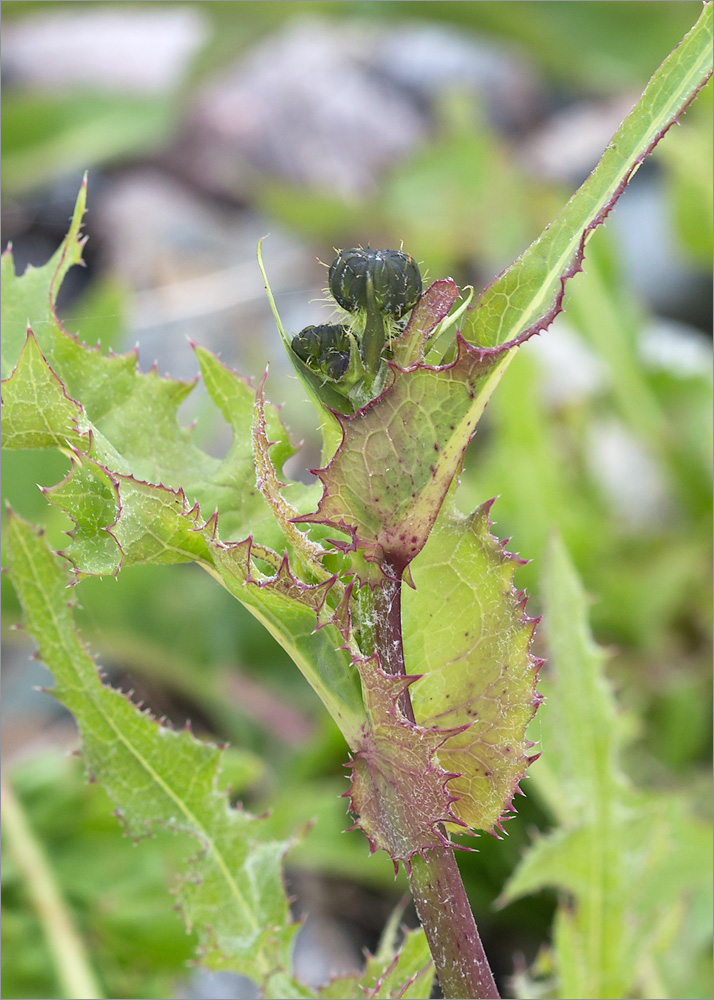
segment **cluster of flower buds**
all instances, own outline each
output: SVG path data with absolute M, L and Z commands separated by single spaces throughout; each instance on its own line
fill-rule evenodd
M 391 339 L 404 328 L 407 315 L 421 297 L 422 281 L 418 265 L 411 256 L 401 251 L 352 248 L 338 253 L 329 268 L 328 283 L 330 292 L 340 307 L 349 315 L 343 323 L 308 326 L 291 339 L 291 349 L 300 373 L 324 403 L 339 410 L 346 401 L 347 409 L 341 412 L 351 412 L 374 397 L 384 383 Z

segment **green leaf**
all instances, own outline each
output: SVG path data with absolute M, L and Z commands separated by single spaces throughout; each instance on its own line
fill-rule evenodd
M 288 967 L 291 943 L 297 927 L 291 923 L 281 875 L 281 859 L 288 845 L 264 840 L 259 819 L 229 807 L 225 794 L 218 790 L 221 750 L 196 740 L 189 731 L 177 732 L 163 727 L 101 681 L 95 665 L 76 635 L 67 601 L 67 577 L 61 564 L 31 527 L 15 516 L 8 518 L 7 539 L 8 571 L 24 610 L 26 630 L 37 640 L 39 655 L 54 673 L 57 685 L 52 692 L 75 714 L 82 733 L 84 757 L 88 773 L 102 783 L 115 803 L 130 836 L 144 837 L 154 824 L 194 835 L 200 847 L 192 862 L 192 873 L 176 890 L 189 927 L 196 927 L 201 941 L 202 961 L 213 968 L 233 969 L 260 982 Z
M 57 486 L 42 490 L 49 500 L 68 514 L 75 523 L 71 543 L 62 553 L 71 559 L 80 573 L 97 575 L 116 574 L 120 568 L 139 563 L 170 564 L 195 561 L 210 568 L 212 560 L 206 537 L 197 529 L 205 527 L 199 516 L 199 507 L 189 505 L 183 492 L 141 482 L 133 477 L 110 472 L 107 468 L 76 452 L 70 474 Z
M 302 523 L 324 523 L 349 533 L 357 553 L 354 563 L 361 582 L 377 585 L 384 576 L 400 576 L 425 543 L 449 487 L 460 468 L 463 454 L 486 404 L 512 356 L 512 349 L 549 325 L 561 309 L 566 281 L 581 269 L 586 239 L 605 219 L 639 165 L 694 98 L 711 74 L 712 4 L 707 4 L 698 23 L 656 72 L 641 99 L 621 127 L 593 173 L 537 241 L 483 292 L 466 318 L 463 334 L 474 348 L 459 339 L 456 361 L 437 369 L 418 365 L 406 371 L 393 368 L 391 384 L 372 402 L 352 416 L 338 415 L 344 438 L 332 461 L 318 472 L 324 491 L 316 512 L 301 517 Z
M 284 327 L 274 299 L 262 258 L 262 239 L 258 242 L 257 255 L 258 264 L 262 275 L 267 296 L 282 343 L 289 359 L 320 419 L 320 426 L 323 442 L 323 459 L 333 454 L 339 443 L 339 427 L 335 419 L 335 414 L 344 410 L 351 413 L 353 408 L 351 403 L 328 383 L 318 379 L 316 374 L 297 357 L 291 346 L 291 340 Z
M 561 309 L 565 282 L 580 270 L 588 237 L 595 228 L 603 223 L 629 181 L 646 157 L 696 96 L 712 74 L 712 3 L 705 3 L 700 19 L 653 75 L 643 95 L 618 130 L 594 171 L 566 205 L 560 214 L 518 260 L 490 284 L 478 299 L 463 331 L 469 342 L 489 347 L 506 343 L 519 343 L 531 334 L 547 328 Z
M 423 360 L 425 342 L 431 334 L 436 340 L 440 335 L 434 333 L 435 328 L 445 319 L 459 296 L 458 287 L 451 279 L 443 279 L 435 282 L 425 291 L 412 310 L 407 326 L 402 334 L 392 342 L 392 355 L 394 363 L 400 367 L 409 367 L 416 359 Z
M 519 563 L 490 533 L 489 502 L 466 518 L 455 511 L 442 511 L 428 542 L 411 567 L 416 590 L 406 590 L 402 599 L 404 656 L 408 671 L 423 675 L 410 689 L 415 716 L 421 726 L 446 728 L 469 727 L 449 738 L 438 752 L 440 766 L 458 775 L 448 783 L 449 792 L 458 799 L 451 808 L 460 821 L 472 829 L 491 830 L 507 818 L 518 783 L 531 759 L 525 731 L 540 701 L 535 689 L 538 661 L 529 652 L 535 622 L 524 614 L 524 598 L 513 589 L 513 571 Z
M 48 498 L 72 517 L 76 525 L 66 552 L 79 574 L 115 574 L 122 567 L 140 563 L 176 563 L 196 561 L 215 576 L 264 625 L 292 657 L 337 722 L 350 745 L 355 745 L 365 720 L 359 676 L 351 661 L 359 653 L 350 634 L 348 607 L 350 595 L 332 576 L 319 585 L 303 583 L 292 574 L 287 561 L 268 548 L 255 545 L 250 537 L 240 543 L 222 543 L 216 533 L 216 520 L 204 523 L 197 507 L 190 506 L 183 492 L 137 481 L 133 477 L 114 473 L 85 456 L 76 454 L 70 475 L 57 486 L 44 491 Z M 256 559 L 274 571 L 272 576 L 257 568 Z
M 9 447 L 44 447 L 48 432 L 51 437 L 66 436 L 78 449 L 116 472 L 175 490 L 183 490 L 191 506 L 196 501 L 210 514 L 217 509 L 222 515 L 223 538 L 243 537 L 251 530 L 266 543 L 281 549 L 286 542 L 268 507 L 254 483 L 251 430 L 254 389 L 205 350 L 196 349 L 210 395 L 233 428 L 234 439 L 225 460 L 217 460 L 194 445 L 191 431 L 179 426 L 176 412 L 196 384 L 159 377 L 155 369 L 145 374 L 137 371 L 136 354 L 102 356 L 99 350 L 87 347 L 63 329 L 53 309 L 57 291 L 68 268 L 81 260 L 82 240 L 79 233 L 86 197 L 86 182 L 78 197 L 71 228 L 60 249 L 42 269 L 29 268 L 23 276 L 15 276 L 11 251 L 3 253 L 3 372 L 11 373 L 26 342 L 28 319 L 40 350 L 32 355 L 32 366 L 25 364 L 13 375 L 12 388 L 21 405 L 6 412 L 6 439 Z M 277 442 L 272 458 L 280 465 L 294 450 L 278 417 L 277 408 L 267 405 L 266 418 L 272 440 Z M 61 389 L 72 400 L 80 400 L 85 422 L 80 430 L 91 430 L 92 448 L 76 440 L 76 430 L 67 407 L 57 408 Z M 46 392 L 33 405 L 37 382 L 55 385 L 54 397 Z M 42 355 L 48 371 L 40 373 Z
M 296 554 L 301 566 L 311 576 L 322 581 L 329 579 L 331 575 L 321 561 L 329 553 L 322 546 L 308 537 L 307 533 L 298 527 L 295 520 L 300 514 L 284 497 L 281 491 L 287 485 L 279 481 L 276 469 L 273 463 L 273 454 L 278 443 L 268 439 L 263 387 L 265 380 L 265 375 L 255 396 L 253 423 L 253 458 L 257 480 L 257 486 L 271 510 L 273 515 Z
M 619 742 L 613 697 L 603 674 L 604 655 L 593 643 L 588 627 L 585 595 L 562 543 L 556 542 L 551 547 L 543 581 L 552 676 L 541 679 L 547 701 L 540 714 L 543 759 L 533 773 L 557 811 L 564 829 L 538 840 L 509 883 L 502 898 L 506 902 L 524 891 L 556 883 L 576 895 L 579 902 L 575 924 L 567 922 L 569 943 L 577 929 L 577 947 L 584 961 L 559 965 L 560 985 L 563 995 L 599 997 L 625 995 L 632 977 L 632 928 L 626 925 L 625 860 L 622 841 L 625 827 L 636 819 L 628 800 L 624 779 L 615 761 Z
M 314 992 L 298 982 L 292 977 L 284 973 L 277 973 L 269 977 L 263 989 L 262 994 L 265 1000 L 312 1000 L 317 996 Z
M 359 569 L 360 580 L 377 583 L 388 573 L 399 577 L 426 542 L 452 480 L 460 468 L 466 447 L 487 402 L 511 359 L 511 354 L 498 350 L 488 352 L 476 351 L 460 340 L 459 356 L 453 364 L 442 368 L 419 366 L 407 370 L 393 369 L 393 381 L 380 397 L 351 417 L 338 416 L 343 432 L 343 442 L 329 465 L 317 473 L 325 488 L 316 512 L 296 519 L 298 523 L 323 523 L 351 534 L 353 545 L 370 565 Z
M 78 93 L 19 93 L 17 88 L 5 101 L 3 124 L 3 140 L 5 159 L 2 182 L 3 192 L 16 194 L 33 188 L 50 186 L 53 181 L 94 164 L 149 152 L 167 140 L 174 119 L 175 107 L 170 97 L 137 97 L 94 92 L 93 88 L 84 88 Z
M 83 407 L 68 395 L 61 382 L 48 366 L 38 346 L 32 331 L 28 330 L 27 338 L 16 366 L 8 379 L 4 382 L 3 397 L 5 430 L 3 436 L 3 446 L 12 449 L 38 449 L 54 447 L 59 449 L 86 448 L 90 446 L 89 431 Z
M 537 769 L 543 783 L 551 782 L 558 791 L 548 797 L 548 803 L 565 825 L 602 822 L 610 810 L 612 801 L 623 794 L 628 784 L 619 763 L 619 756 L 627 729 L 626 719 L 617 712 L 615 700 L 604 671 L 607 655 L 594 643 L 588 622 L 587 597 L 563 543 L 556 539 L 551 544 L 544 567 L 542 587 L 545 603 L 548 648 L 557 671 L 552 667 L 547 676 L 550 688 L 554 693 L 549 705 L 540 716 L 543 757 Z
M 49 862 L 58 887 L 83 938 L 92 965 L 101 975 L 101 994 L 112 997 L 168 997 L 175 988 L 177 971 L 192 959 L 196 944 L 195 936 L 186 933 L 184 923 L 174 910 L 174 900 L 166 890 L 181 870 L 188 840 L 159 829 L 138 848 L 130 838 L 119 836 L 116 819 L 103 789 L 86 782 L 80 759 L 50 749 L 15 762 L 3 780 L 11 782 L 35 840 Z M 4 817 L 2 834 L 4 857 L 2 877 L 3 995 L 17 997 L 100 996 L 95 987 L 84 992 L 62 988 L 57 981 L 58 966 L 52 962 L 38 918 L 33 915 L 27 895 L 28 881 L 36 878 L 38 871 L 24 872 L 14 863 L 15 847 L 23 850 L 23 842 L 15 841 Z
M 27 888 L 28 895 L 40 921 L 53 961 L 60 987 L 69 996 L 83 996 L 100 998 L 103 994 L 95 978 L 85 944 L 75 924 L 70 908 L 59 884 L 50 859 L 36 836 L 12 785 L 4 780 L 2 790 L 3 831 L 11 857 Z
M 226 539 L 243 535 L 251 531 L 268 545 L 280 549 L 285 543 L 285 539 L 257 484 L 252 427 L 256 402 L 256 391 L 247 380 L 221 363 L 217 356 L 196 344 L 194 347 L 206 389 L 233 431 L 233 439 L 225 459 L 212 474 L 208 483 L 197 485 L 196 492 L 203 506 L 212 503 L 221 515 L 221 534 Z M 264 402 L 260 394 L 266 433 L 272 443 L 270 455 L 279 475 L 286 460 L 296 452 L 279 417 L 277 408 Z
M 44 492 L 50 501 L 70 515 L 76 525 L 66 552 L 79 574 L 115 574 L 123 566 L 141 563 L 178 563 L 195 560 L 216 575 L 225 573 L 224 584 L 264 623 L 294 658 L 353 744 L 364 719 L 358 675 L 349 662 L 355 653 L 344 650 L 348 594 L 313 558 L 311 566 L 328 584 L 314 589 L 296 580 L 276 552 L 262 546 L 253 548 L 247 560 L 225 548 L 216 533 L 226 514 L 229 526 L 260 533 L 279 548 L 290 547 L 258 487 L 245 486 L 255 479 L 251 425 L 255 391 L 205 350 L 198 353 L 213 398 L 231 420 L 234 431 L 233 444 L 223 464 L 203 456 L 210 473 L 207 482 L 197 482 L 202 463 L 186 474 L 194 495 L 127 474 L 128 468 L 144 468 L 150 445 L 140 441 L 141 414 L 147 411 L 158 438 L 148 471 L 156 474 L 182 462 L 193 454 L 175 421 L 175 408 L 186 386 L 158 379 L 157 375 L 135 376 L 132 391 L 109 416 L 115 427 L 100 419 L 101 426 L 128 451 L 121 455 L 103 433 L 88 422 L 84 410 L 69 397 L 31 338 L 5 390 L 8 397 L 8 440 L 23 445 L 73 447 L 72 470 L 62 483 Z M 260 396 L 264 458 L 267 464 L 267 427 L 274 436 L 279 461 L 293 451 L 275 408 L 266 405 Z M 256 570 L 251 557 L 256 551 L 277 572 L 273 582 Z M 219 517 L 203 521 L 195 495 L 205 502 L 215 501 Z M 91 369 L 97 356 L 71 340 L 73 359 L 82 361 L 75 351 L 82 352 Z M 285 517 L 285 525 L 298 542 L 304 537 Z M 56 347 L 71 339 L 57 327 Z M 133 411 L 136 428 L 120 429 Z M 168 453 L 161 445 L 168 445 L 169 461 L 157 468 L 159 457 Z M 319 630 L 317 616 L 325 604 L 325 616 Z M 329 589 L 332 607 L 324 603 Z
M 293 575 L 286 559 L 280 562 L 271 577 L 261 573 L 253 559 L 266 557 L 248 539 L 241 543 L 213 545 L 212 553 L 217 571 L 228 590 L 237 597 L 283 646 L 317 693 L 340 728 L 350 747 L 356 745 L 366 721 L 358 671 L 353 662 L 358 651 L 350 634 L 347 607 L 350 591 L 343 592 L 341 601 L 335 608 L 329 605 L 334 579 L 318 585 L 305 585 Z

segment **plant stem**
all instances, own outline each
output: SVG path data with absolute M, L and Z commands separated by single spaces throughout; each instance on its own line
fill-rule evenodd
M 374 627 L 375 649 L 379 656 L 380 666 L 385 673 L 397 676 L 406 674 L 403 649 L 401 621 L 401 581 L 389 578 L 375 593 L 374 607 L 375 611 L 375 623 Z M 400 696 L 398 704 L 403 714 L 410 722 L 415 723 L 415 719 L 408 690 Z
M 417 854 L 412 860 L 412 869 L 409 878 L 413 899 L 428 941 L 443 994 L 447 1000 L 498 1000 L 499 996 L 481 941 L 452 848 L 437 848 L 429 852 L 427 861 Z
M 385 342 L 384 318 L 377 304 L 372 277 L 369 273 L 366 279 L 366 297 L 367 301 L 365 327 L 362 337 L 362 354 L 366 372 L 365 378 L 369 385 L 372 385 L 377 375 Z
M 452 848 L 433 848 L 426 859 L 419 855 L 413 856 L 409 878 L 411 891 L 419 917 L 426 935 L 444 997 L 449 1000 L 498 1000 L 499 995 L 480 938 Z M 401 580 L 389 579 L 374 594 L 375 624 L 374 628 L 375 650 L 378 654 L 382 670 L 393 675 L 405 675 L 401 620 Z M 408 690 L 400 696 L 398 704 L 405 718 L 415 724 L 415 718 Z

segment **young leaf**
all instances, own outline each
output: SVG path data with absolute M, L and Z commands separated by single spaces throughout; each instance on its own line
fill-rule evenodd
M 3 446 L 12 449 L 46 448 L 55 447 L 60 449 L 77 448 L 90 450 L 89 430 L 82 406 L 68 395 L 61 382 L 47 364 L 32 332 L 28 329 L 28 335 L 17 364 L 9 378 L 4 383 L 3 398 L 5 430 L 3 436 Z M 40 414 L 44 419 L 37 420 Z
M 199 841 L 190 876 L 177 888 L 177 896 L 189 926 L 195 926 L 201 938 L 202 961 L 211 967 L 236 970 L 261 982 L 289 967 L 290 948 L 297 926 L 291 923 L 281 875 L 281 860 L 287 845 L 262 838 L 261 821 L 229 806 L 225 793 L 218 790 L 221 754 L 217 748 L 197 741 L 189 731 L 177 732 L 164 727 L 130 703 L 122 694 L 106 686 L 75 632 L 67 599 L 67 577 L 62 565 L 33 528 L 13 515 L 8 518 L 7 537 L 8 572 L 24 609 L 26 630 L 37 640 L 39 655 L 55 674 L 54 694 L 74 713 L 83 736 L 83 752 L 88 773 L 102 783 L 113 800 L 130 836 L 146 836 L 154 823 L 191 834 Z
M 31 338 L 6 386 L 10 440 L 21 444 L 58 445 L 73 455 L 72 471 L 58 486 L 45 490 L 46 497 L 72 517 L 75 525 L 67 552 L 79 574 L 115 574 L 121 567 L 139 563 L 179 563 L 194 560 L 216 575 L 225 573 L 224 583 L 270 630 L 294 658 L 340 725 L 352 746 L 365 719 L 357 672 L 350 666 L 351 655 L 342 650 L 348 626 L 348 597 L 331 575 L 320 588 L 299 583 L 279 554 L 250 540 L 227 549 L 217 536 L 217 517 L 203 521 L 198 504 L 190 502 L 185 491 L 143 481 L 126 472 L 138 458 L 128 441 L 129 456 L 120 455 L 107 438 L 87 420 L 84 410 L 68 396 Z M 256 530 L 264 523 L 264 534 L 282 548 L 289 545 L 258 488 L 244 490 L 248 455 L 253 479 L 251 429 L 243 433 L 243 420 L 249 418 L 256 395 L 245 382 L 203 350 L 200 363 L 210 376 L 211 392 L 234 422 L 234 446 L 208 485 L 197 486 L 195 492 L 219 502 L 219 516 L 227 512 L 234 518 L 258 514 Z M 263 416 L 278 440 L 278 455 L 290 454 L 290 445 L 273 409 L 261 402 Z M 273 581 L 259 572 L 252 560 L 257 552 L 277 573 Z M 151 375 L 151 382 L 160 398 L 162 381 Z M 93 352 L 80 347 L 91 366 Z M 332 608 L 324 601 L 332 586 Z M 179 451 L 180 435 L 171 446 Z M 318 612 L 322 613 L 322 627 L 318 630 Z
M 65 275 L 70 267 L 81 262 L 85 238 L 80 236 L 81 221 L 86 207 L 87 179 L 85 175 L 76 203 L 69 231 L 64 241 L 47 263 L 38 269 L 29 264 L 22 278 L 16 275 L 11 244 L 7 247 L 0 258 L 2 291 L 3 343 L 1 370 L 2 378 L 7 378 L 15 365 L 25 342 L 28 324 L 35 324 L 38 328 L 51 327 L 56 321 L 54 306 L 57 292 Z
M 211 552 L 223 585 L 246 606 L 286 650 L 319 696 L 338 725 L 350 746 L 355 746 L 366 723 L 365 713 L 358 673 L 352 662 L 357 652 L 350 630 L 348 605 L 350 591 L 346 591 L 340 604 L 332 610 L 328 602 L 333 580 L 317 585 L 308 585 L 297 579 L 291 571 L 287 559 L 280 561 L 273 575 L 267 576 L 259 571 L 254 559 L 266 556 L 248 539 L 241 543 L 214 544 Z
M 196 529 L 204 528 L 198 506 L 189 504 L 183 491 L 148 484 L 128 475 L 113 472 L 76 451 L 70 475 L 56 486 L 43 490 L 46 497 L 70 516 L 75 524 L 71 543 L 64 552 L 80 573 L 97 575 L 116 574 L 120 568 L 140 563 L 171 564 L 195 561 L 207 567 L 213 564 L 207 536 Z
M 273 452 L 277 442 L 268 440 L 263 389 L 267 371 L 255 396 L 253 420 L 253 456 L 257 478 L 257 485 L 286 537 L 290 542 L 302 566 L 309 574 L 322 581 L 330 578 L 331 574 L 325 568 L 321 561 L 327 552 L 322 546 L 312 540 L 295 523 L 295 519 L 300 513 L 285 499 L 281 491 L 287 485 L 279 480 L 276 468 L 273 463 Z
M 394 364 L 401 368 L 408 367 L 416 361 L 423 361 L 425 343 L 430 335 L 437 336 L 433 331 L 448 315 L 459 296 L 458 286 L 450 279 L 441 279 L 434 282 L 424 293 L 413 308 L 407 326 L 402 334 L 392 342 L 392 356 Z
M 256 483 L 256 474 L 252 428 L 257 397 L 256 392 L 248 381 L 227 367 L 214 354 L 195 344 L 194 349 L 199 362 L 202 378 L 211 397 L 232 430 L 233 437 L 229 451 L 224 460 L 211 476 L 210 483 L 197 487 L 197 497 L 204 508 L 209 502 L 221 513 L 221 536 L 225 539 L 241 537 L 249 530 L 271 547 L 280 549 L 285 543 L 281 530 Z M 277 407 L 263 401 L 262 406 L 266 434 L 272 443 L 270 455 L 277 476 L 281 475 L 283 463 L 296 452 L 280 419 Z
M 254 482 L 251 429 L 254 389 L 205 350 L 197 349 L 199 362 L 212 397 L 231 425 L 235 438 L 224 461 L 211 457 L 193 444 L 191 431 L 180 427 L 176 412 L 196 384 L 159 377 L 155 369 L 146 374 L 137 371 L 136 354 L 102 356 L 99 350 L 89 348 L 64 330 L 53 309 L 57 291 L 69 266 L 80 261 L 83 242 L 78 235 L 86 198 L 86 184 L 79 193 L 70 231 L 58 251 L 43 269 L 30 268 L 21 276 L 15 276 L 11 250 L 3 254 L 3 370 L 13 375 L 4 384 L 4 399 L 13 404 L 5 413 L 4 444 L 9 447 L 73 446 L 107 467 L 110 473 L 131 474 L 137 479 L 184 492 L 191 506 L 197 501 L 208 513 L 221 512 L 223 538 L 244 537 L 251 530 L 267 544 L 281 549 L 286 541 Z M 294 450 L 273 406 L 266 405 L 266 418 L 272 440 L 277 442 L 272 458 L 280 465 Z M 36 344 L 24 348 L 29 320 Z M 79 441 L 76 434 L 91 433 L 90 440 Z M 81 408 L 72 412 L 73 400 L 81 401 Z

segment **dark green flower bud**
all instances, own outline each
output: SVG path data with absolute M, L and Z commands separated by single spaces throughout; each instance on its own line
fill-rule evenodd
M 347 339 L 346 326 L 325 324 L 317 326 L 311 325 L 305 328 L 292 339 L 291 346 L 296 355 L 306 363 L 317 361 L 324 355 L 333 350 L 340 350 L 349 349 L 349 343 Z
M 320 342 L 319 337 L 314 326 L 308 326 L 292 338 L 291 345 L 292 350 L 303 362 L 307 363 L 311 360 L 316 360 L 320 354 Z
M 330 378 L 337 382 L 341 380 L 345 375 L 349 367 L 350 359 L 350 350 L 345 351 L 331 351 L 321 362 L 321 367 Z
M 292 339 L 291 346 L 292 350 L 303 362 L 314 370 L 321 371 L 337 382 L 344 376 L 349 365 L 350 355 L 350 340 L 345 326 L 325 324 L 323 325 L 306 327 Z
M 349 312 L 368 308 L 368 278 L 370 277 L 377 309 L 395 318 L 399 318 L 415 305 L 421 295 L 422 281 L 419 268 L 415 260 L 409 255 L 400 251 L 353 248 L 339 252 L 329 269 L 329 287 L 331 293 L 342 308 Z

